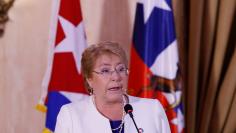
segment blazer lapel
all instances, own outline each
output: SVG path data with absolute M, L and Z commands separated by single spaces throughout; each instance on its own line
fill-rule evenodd
M 106 118 L 98 112 L 95 106 L 94 104 L 93 106 L 92 98 L 90 98 L 89 105 L 88 104 L 89 108 L 88 111 L 83 115 L 87 115 L 83 118 L 86 118 L 84 125 L 87 126 L 86 132 L 91 133 L 112 133 L 111 127 L 110 124 L 109 119 Z

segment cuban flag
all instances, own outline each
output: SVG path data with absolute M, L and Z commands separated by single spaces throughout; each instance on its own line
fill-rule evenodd
M 182 105 L 181 99 L 182 91 L 182 79 L 181 72 L 179 68 L 178 46 L 175 33 L 174 18 L 172 9 L 171 0 L 138 0 L 136 8 L 135 22 L 134 27 L 132 44 L 131 49 L 130 69 L 129 80 L 129 94 L 142 97 L 158 99 L 162 104 L 165 109 L 168 118 L 172 133 L 180 133 L 184 132 L 184 121 Z
M 87 47 L 84 26 L 82 19 L 80 4 L 80 0 L 54 0 L 52 20 L 51 28 L 50 41 L 51 48 L 50 51 L 50 56 L 48 66 L 43 82 L 43 89 L 41 97 L 38 105 L 37 106 L 38 109 L 46 112 L 46 128 L 42 133 L 52 133 L 55 129 L 56 119 L 62 105 L 75 101 L 83 99 L 89 97 L 83 83 L 83 79 L 80 73 L 80 69 L 81 65 L 80 62 L 83 50 Z

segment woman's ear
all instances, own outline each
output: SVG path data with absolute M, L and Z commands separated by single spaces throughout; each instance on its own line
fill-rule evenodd
M 86 82 L 88 83 L 89 87 L 92 87 L 92 79 L 90 78 L 86 78 Z
M 87 90 L 88 88 L 89 95 L 93 95 L 94 91 L 93 93 L 92 83 L 92 79 L 90 78 L 86 78 Z

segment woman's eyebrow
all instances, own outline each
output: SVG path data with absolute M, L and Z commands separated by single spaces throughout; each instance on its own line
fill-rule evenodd
M 110 66 L 112 65 L 107 63 L 103 63 L 99 65 L 99 67 L 104 66 Z
M 99 67 L 104 66 L 112 66 L 112 64 L 108 63 L 103 63 L 99 65 Z M 121 64 L 125 64 L 121 62 L 119 62 L 115 64 L 116 66 Z

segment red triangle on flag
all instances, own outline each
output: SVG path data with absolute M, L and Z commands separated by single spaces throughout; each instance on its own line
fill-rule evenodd
M 56 39 L 55 46 L 56 46 L 65 38 L 65 34 L 63 30 L 62 26 L 59 20 L 58 19 L 57 30 L 56 35 Z

